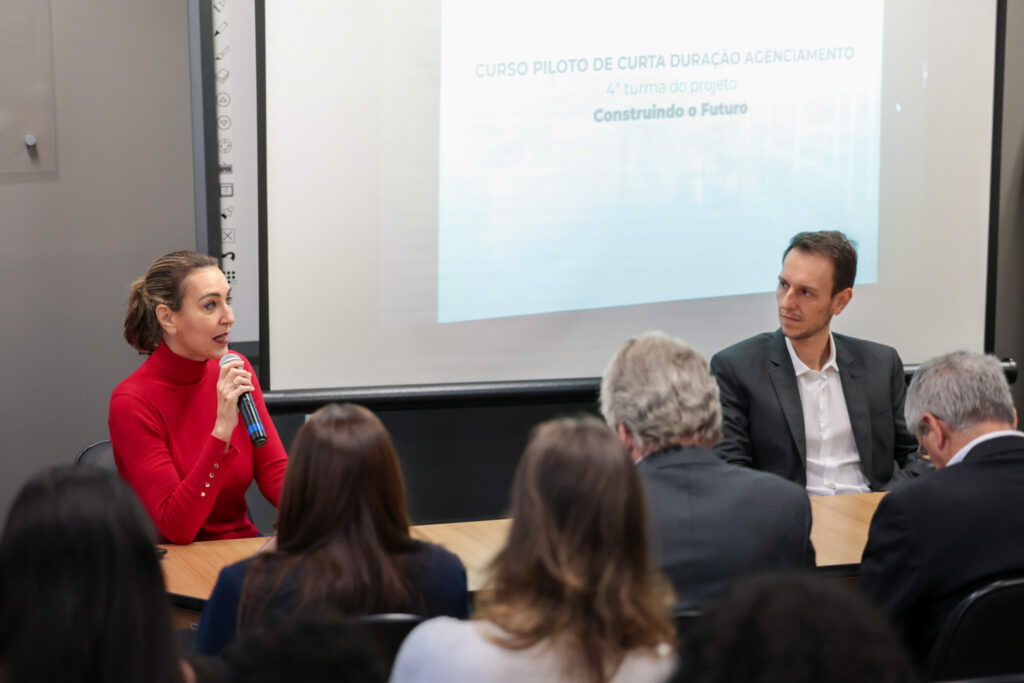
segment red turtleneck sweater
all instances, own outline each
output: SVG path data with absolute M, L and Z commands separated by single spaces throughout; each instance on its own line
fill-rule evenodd
M 121 477 L 132 486 L 164 538 L 173 543 L 256 536 L 257 530 L 246 515 L 245 493 L 254 476 L 264 497 L 277 506 L 287 463 L 287 455 L 265 407 L 261 389 L 253 373 L 253 397 L 269 440 L 262 448 L 253 447 L 241 418 L 230 439 L 230 447 L 212 435 L 217 413 L 216 386 L 220 369 L 216 360 L 195 361 L 179 356 L 162 343 L 136 371 L 118 385 L 112 394 L 108 422 L 115 460 Z M 248 360 L 243 358 L 246 371 L 253 372 Z

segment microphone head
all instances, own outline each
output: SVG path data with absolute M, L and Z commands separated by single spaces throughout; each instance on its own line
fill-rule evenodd
M 223 367 L 227 363 L 234 361 L 241 361 L 241 357 L 234 353 L 228 353 L 220 358 L 219 363 L 219 367 Z

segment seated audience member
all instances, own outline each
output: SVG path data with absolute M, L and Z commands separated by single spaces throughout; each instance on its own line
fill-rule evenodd
M 1024 435 L 1016 430 L 1016 413 L 1006 378 L 996 357 L 958 351 L 927 361 L 914 375 L 906 399 L 906 419 L 938 471 L 899 488 L 882 499 L 872 521 L 861 567 L 861 587 L 886 610 L 921 664 L 955 605 L 973 590 L 1008 574 L 1024 574 Z
M 815 555 L 810 539 L 811 513 L 808 496 L 800 486 L 773 475 L 725 464 L 711 451 L 721 437 L 721 413 L 717 387 L 702 356 L 684 342 L 655 332 L 628 341 L 610 362 L 601 383 L 601 409 L 607 421 L 626 446 L 644 481 L 656 558 L 673 585 L 681 608 L 693 608 L 723 592 L 736 577 L 758 571 L 813 566 Z
M 675 636 L 667 614 L 668 588 L 649 557 L 642 485 L 621 444 L 597 419 L 557 419 L 535 427 L 516 470 L 512 492 L 512 522 L 508 540 L 493 562 L 486 587 L 479 595 L 473 620 L 433 619 L 414 629 L 399 650 L 391 681 L 503 681 L 561 680 L 584 681 L 663 681 L 675 665 L 670 646 Z
M 13 503 L 0 542 L 0 677 L 4 683 L 78 681 L 101 683 L 183 683 L 193 680 L 191 669 L 180 660 L 177 641 L 171 625 L 170 607 L 154 545 L 156 534 L 138 500 L 115 473 L 87 466 L 68 466 L 42 471 L 23 487 Z
M 229 670 L 224 679 L 225 683 L 373 683 L 386 681 L 385 666 L 377 655 L 374 645 L 342 618 L 337 616 L 322 615 L 314 617 L 283 618 L 273 629 L 252 632 L 235 640 L 222 654 Z
M 896 634 L 880 612 L 853 589 L 835 580 L 806 574 L 791 573 L 759 576 L 738 582 L 723 599 L 712 604 L 691 631 L 680 652 L 681 667 L 673 680 L 688 683 L 910 683 L 916 680 L 916 673 Z
M 465 617 L 469 609 L 465 570 L 459 558 L 441 547 L 410 538 L 402 472 L 389 435 L 377 417 L 362 406 L 329 404 L 317 411 L 298 431 L 291 447 L 278 518 L 276 549 L 224 568 L 203 611 L 197 635 L 197 650 L 216 655 L 235 635 L 236 627 L 242 631 L 258 629 L 263 618 L 271 623 L 283 614 L 323 610 L 344 615 L 400 612 L 427 616 L 446 615 Z
M 931 469 L 916 453 L 916 445 L 903 420 L 903 403 L 906 387 L 902 363 L 895 348 L 830 332 L 830 323 L 851 302 L 857 265 L 856 247 L 840 231 L 799 232 L 785 250 L 776 295 L 780 328 L 773 333 L 763 333 L 726 348 L 711 358 L 711 370 L 720 385 L 723 414 L 723 439 L 715 451 L 728 462 L 778 474 L 805 487 L 811 495 L 828 495 L 886 489 Z

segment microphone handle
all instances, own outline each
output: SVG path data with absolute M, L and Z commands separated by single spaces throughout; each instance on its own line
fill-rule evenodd
M 267 441 L 267 435 L 253 401 L 249 393 L 245 393 L 240 396 L 238 403 L 239 409 L 243 418 L 247 431 L 252 442 L 256 447 L 263 446 Z

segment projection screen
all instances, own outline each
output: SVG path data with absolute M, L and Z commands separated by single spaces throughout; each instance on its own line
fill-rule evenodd
M 985 319 L 996 21 L 996 0 L 922 0 L 635 2 L 525 0 L 514 4 L 461 0 L 352 2 L 263 0 L 264 197 L 266 337 L 270 374 L 262 379 L 276 390 L 595 377 L 626 337 L 656 329 L 684 338 L 707 355 L 750 335 L 777 328 L 774 293 L 784 247 L 801 230 L 840 229 L 858 242 L 860 263 L 853 299 L 832 329 L 895 346 L 908 363 L 954 348 L 982 349 Z

